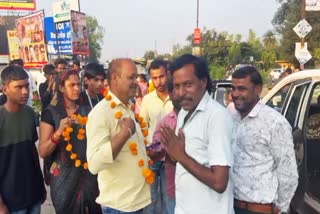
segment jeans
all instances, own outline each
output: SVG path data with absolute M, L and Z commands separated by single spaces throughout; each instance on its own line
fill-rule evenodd
M 154 182 L 151 186 L 151 198 L 152 200 L 151 204 L 146 207 L 144 211 L 144 214 L 167 214 L 167 206 L 165 202 L 166 190 L 166 179 L 164 167 L 164 162 L 162 161 L 155 161 L 151 168 L 156 174 Z
M 20 210 L 12 212 L 9 213 L 11 214 L 40 214 L 41 208 L 41 204 L 39 201 L 38 203 L 27 208 Z
M 142 214 L 142 209 L 137 211 L 131 212 L 123 212 L 112 208 L 106 207 L 102 207 L 102 213 L 105 214 Z
M 167 213 L 170 214 L 174 214 L 175 206 L 176 202 L 175 204 L 175 199 L 173 198 L 168 197 L 167 193 L 165 196 L 165 204 L 167 209 Z

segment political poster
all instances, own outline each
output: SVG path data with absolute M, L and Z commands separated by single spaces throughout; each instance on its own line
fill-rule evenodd
M 0 0 L 0 11 L 1 9 L 6 10 L 29 10 L 34 11 L 36 8 L 36 1 L 34 0 Z
M 24 59 L 24 65 L 28 68 L 37 67 L 41 67 L 48 62 L 44 36 L 44 11 L 42 10 L 27 16 L 17 19 L 15 24 L 18 38 L 19 48 L 20 58 Z
M 7 31 L 8 46 L 9 50 L 9 57 L 10 61 L 16 59 L 20 58 L 20 55 L 24 54 L 18 52 L 23 50 L 21 49 L 19 49 L 19 43 L 18 39 L 17 32 L 16 30 L 11 30 Z
M 71 32 L 70 21 L 62 22 L 58 23 L 54 23 L 53 18 L 54 17 L 46 17 L 45 20 L 45 31 L 46 39 L 48 54 L 57 55 L 57 54 L 70 55 L 72 54 L 72 49 Z
M 0 16 L 0 57 L 1 55 L 0 63 L 9 63 L 9 51 L 8 46 L 7 31 L 10 30 L 15 30 L 15 21 L 17 18 L 21 18 L 18 16 Z
M 89 55 L 89 36 L 88 29 L 86 23 L 86 14 L 84 13 L 79 12 L 75 11 L 71 11 L 71 32 L 72 46 L 72 50 L 73 54 Z

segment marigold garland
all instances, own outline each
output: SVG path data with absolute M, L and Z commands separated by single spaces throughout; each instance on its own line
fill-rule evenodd
M 73 147 L 73 146 L 70 141 L 71 138 L 70 135 L 74 130 L 72 127 L 66 127 L 62 134 L 65 142 L 67 142 L 67 144 L 65 148 L 66 150 L 67 151 L 71 153 L 70 158 L 70 159 L 75 161 L 75 167 L 79 168 L 82 164 L 82 166 L 86 171 L 88 168 L 88 163 L 86 162 L 82 162 L 79 158 L 78 154 L 72 151 Z M 81 115 L 77 115 L 73 114 L 72 116 L 71 114 L 71 118 L 77 121 L 79 125 L 84 126 L 87 122 L 87 117 L 82 117 Z M 83 140 L 85 139 L 85 129 L 83 128 L 79 128 L 78 131 L 77 135 L 77 139 L 82 141 Z
M 152 184 L 154 182 L 155 174 L 151 169 L 147 168 L 143 168 L 142 173 L 145 178 L 145 179 L 148 184 Z M 148 136 L 147 124 L 139 114 L 135 114 L 135 118 L 138 123 L 139 123 L 142 133 L 145 138 Z M 137 143 L 133 142 L 129 143 L 129 148 L 132 155 L 136 156 L 138 153 L 138 148 Z M 105 99 L 106 100 L 110 102 L 110 106 L 113 110 L 116 106 L 116 102 L 112 101 L 112 96 L 106 91 L 104 95 Z M 117 119 L 121 119 L 123 115 L 121 111 L 117 111 L 113 116 Z M 139 159 L 138 162 L 138 166 L 140 167 L 144 167 L 145 163 L 143 159 Z M 131 110 L 134 111 L 135 109 L 135 104 L 131 105 Z M 153 163 L 153 161 L 151 160 L 150 161 L 149 159 L 148 164 L 150 167 Z M 144 143 L 146 146 L 149 142 L 145 139 L 144 138 Z M 147 149 L 147 156 L 149 151 Z

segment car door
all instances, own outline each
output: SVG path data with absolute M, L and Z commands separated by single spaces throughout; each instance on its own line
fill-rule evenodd
M 306 140 L 303 132 L 304 118 L 305 116 L 308 90 L 310 87 L 311 79 L 306 79 L 302 80 L 296 81 L 283 86 L 280 90 L 273 95 L 270 100 L 267 101 L 266 104 L 275 109 L 285 116 L 292 128 L 293 140 L 297 163 L 299 175 L 299 184 L 295 195 L 292 204 L 294 211 L 299 207 L 303 200 L 304 194 L 306 190 L 306 177 L 305 175 L 306 171 L 305 150 L 305 146 Z

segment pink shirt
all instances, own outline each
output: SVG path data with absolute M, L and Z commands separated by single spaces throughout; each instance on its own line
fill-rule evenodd
M 166 153 L 165 164 L 166 186 L 166 191 L 168 196 L 171 198 L 175 199 L 175 178 L 176 164 Z M 175 111 L 174 110 L 168 114 L 161 119 L 157 125 L 153 136 L 153 143 L 157 142 L 161 142 L 161 136 L 160 129 L 164 124 L 174 130 L 175 130 L 177 121 L 177 115 Z

